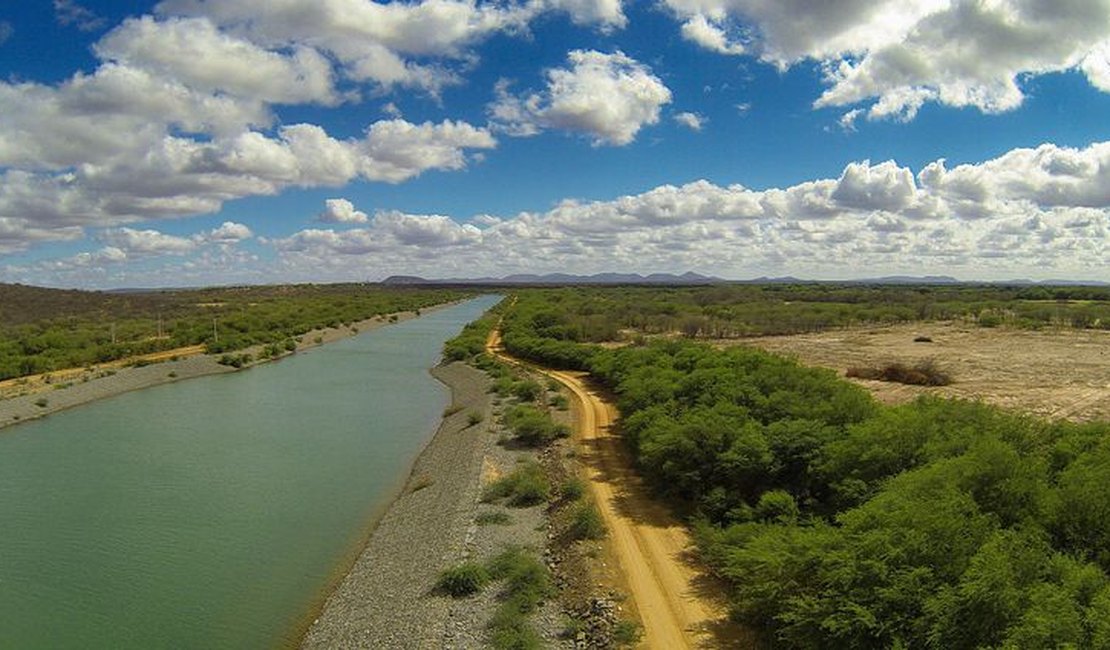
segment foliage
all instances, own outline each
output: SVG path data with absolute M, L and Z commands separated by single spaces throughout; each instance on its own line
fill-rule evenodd
M 914 385 L 935 386 L 943 386 L 952 383 L 951 375 L 939 367 L 933 359 L 924 359 L 910 366 L 900 362 L 890 362 L 877 367 L 852 367 L 847 370 L 846 375 L 850 377 L 876 380 Z
M 122 292 L 118 293 L 67 291 L 0 284 L 0 380 L 73 367 L 80 367 L 192 345 L 204 345 L 208 352 L 219 354 L 257 345 L 269 346 L 269 357 L 296 348 L 294 338 L 314 329 L 337 326 L 377 316 L 431 306 L 470 295 L 456 290 L 422 288 L 391 288 L 364 284 L 298 285 Z
M 441 572 L 436 585 L 438 591 L 455 598 L 464 597 L 479 592 L 490 579 L 489 573 L 483 565 L 473 562 L 466 562 Z
M 550 491 L 550 487 L 541 466 L 533 460 L 523 463 L 511 473 L 495 481 L 486 487 L 482 495 L 482 500 L 488 502 L 506 499 L 508 504 L 515 507 L 526 507 L 547 501 Z
M 500 597 L 501 603 L 489 625 L 493 647 L 502 650 L 526 650 L 543 647 L 540 638 L 527 624 L 527 616 L 534 612 L 544 600 L 554 594 L 549 571 L 533 554 L 514 546 L 493 558 L 487 568 L 494 579 L 504 581 L 505 587 Z
M 1087 288 L 924 287 L 920 288 L 807 286 L 527 291 L 504 316 L 504 343 L 514 354 L 553 366 L 589 370 L 615 397 L 621 413 L 620 429 L 646 481 L 692 519 L 702 556 L 731 586 L 734 614 L 774 648 L 969 648 L 1110 647 L 1110 423 L 1046 422 L 977 403 L 929 398 L 894 407 L 879 406 L 863 390 L 824 370 L 807 368 L 768 353 L 737 347 L 721 350 L 674 338 L 607 349 L 595 345 L 615 329 L 598 325 L 602 320 L 647 336 L 682 331 L 689 337 L 801 331 L 858 323 L 962 317 L 985 325 L 1107 327 L 1107 290 Z
M 517 440 L 530 447 L 537 447 L 545 445 L 558 438 L 569 436 L 569 430 L 566 426 L 554 422 L 548 414 L 531 405 L 516 405 L 507 411 L 503 417 L 505 423 Z
M 576 505 L 572 513 L 570 525 L 568 529 L 570 538 L 574 540 L 601 539 L 606 535 L 606 528 L 597 507 L 591 501 L 584 501 Z

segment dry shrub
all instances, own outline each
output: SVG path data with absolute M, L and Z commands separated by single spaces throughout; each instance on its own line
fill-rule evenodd
M 925 359 L 911 366 L 900 362 L 889 362 L 876 367 L 853 367 L 848 369 L 846 375 L 850 377 L 899 383 L 912 385 L 933 386 L 942 386 L 952 383 L 951 375 L 939 367 L 934 359 Z

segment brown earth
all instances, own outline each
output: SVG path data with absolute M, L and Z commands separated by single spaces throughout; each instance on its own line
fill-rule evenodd
M 1041 416 L 1082 421 L 1110 419 L 1110 331 L 1060 329 L 1037 331 L 977 327 L 963 323 L 943 322 L 860 328 L 810 334 L 747 339 L 744 344 L 795 357 L 802 363 L 834 369 L 842 375 L 852 366 L 875 366 L 889 362 L 911 363 L 930 358 L 951 375 L 954 383 L 941 387 L 910 386 L 873 380 L 849 379 L 866 388 L 884 403 L 900 403 L 924 394 L 980 400 Z M 929 337 L 933 342 L 914 342 L 917 337 Z

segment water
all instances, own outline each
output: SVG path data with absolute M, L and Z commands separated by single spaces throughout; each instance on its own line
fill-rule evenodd
M 430 437 L 448 398 L 447 390 L 428 374 L 446 340 L 496 302 L 497 297 L 484 297 L 240 373 L 202 378 L 126 394 L 0 432 L 0 648 L 268 648 L 295 642 L 296 628 L 374 516 L 398 487 L 413 460 Z

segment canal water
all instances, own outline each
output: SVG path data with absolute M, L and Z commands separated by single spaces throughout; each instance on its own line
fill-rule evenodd
M 239 373 L 201 378 L 129 393 L 0 432 L 0 648 L 270 648 L 295 642 L 296 622 L 304 617 L 373 517 L 396 491 L 418 453 L 432 435 L 448 399 L 447 390 L 428 374 L 444 343 L 498 300 L 490 295 Z

